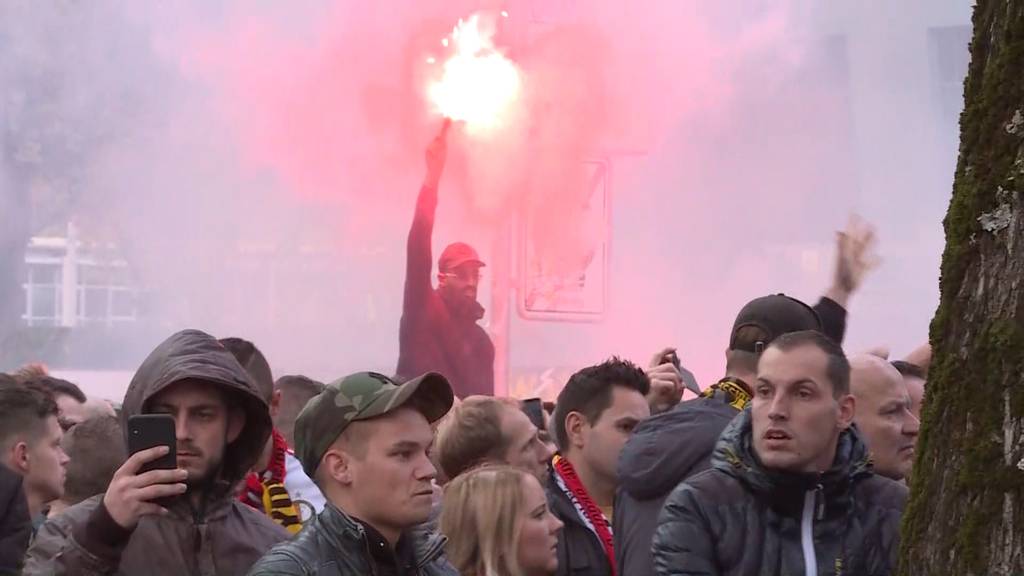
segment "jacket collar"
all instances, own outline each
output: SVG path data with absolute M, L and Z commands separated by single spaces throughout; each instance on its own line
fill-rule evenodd
M 762 464 L 753 448 L 751 411 L 748 407 L 734 419 L 722 434 L 716 446 L 712 459 L 713 466 L 741 480 L 753 492 L 771 502 L 773 506 L 788 512 L 794 508 L 799 509 L 805 492 L 818 489 L 823 493 L 826 504 L 832 507 L 838 504 L 845 504 L 854 483 L 873 474 L 867 447 L 854 425 L 841 433 L 838 440 L 835 458 L 831 467 L 822 473 L 814 474 L 794 473 L 768 469 Z
M 366 530 L 362 525 L 331 502 L 327 503 L 318 518 L 319 523 L 329 540 L 333 542 L 337 548 L 348 550 L 355 544 L 368 554 Z M 417 569 L 422 570 L 426 565 L 439 559 L 443 554 L 447 538 L 439 533 L 434 533 L 422 526 L 417 526 L 403 533 L 403 537 L 408 539 L 412 547 Z

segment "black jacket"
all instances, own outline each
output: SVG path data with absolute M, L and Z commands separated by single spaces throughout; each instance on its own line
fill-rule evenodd
M 705 393 L 710 395 L 685 402 L 668 412 L 654 416 L 640 424 L 627 442 L 619 461 L 619 489 L 617 493 L 613 518 L 615 546 L 619 574 L 645 576 L 654 574 L 651 544 L 657 524 L 657 518 L 668 495 L 682 480 L 709 468 L 711 455 L 718 437 L 738 412 L 731 404 L 732 396 L 715 385 Z
M 399 358 L 396 372 L 401 377 L 412 378 L 431 371 L 442 373 L 450 381 L 455 394 L 461 398 L 476 394 L 492 395 L 494 388 L 494 346 L 484 329 L 476 323 L 483 313 L 483 309 L 474 301 L 463 310 L 456 311 L 446 303 L 439 292 L 432 287 L 431 273 L 433 268 L 431 242 L 438 191 L 424 186 L 418 197 L 415 216 L 408 237 L 406 275 L 399 338 Z
M 583 522 L 569 498 L 558 486 L 554 470 L 551 469 L 546 487 L 550 511 L 565 525 L 558 537 L 557 551 L 558 565 L 556 576 L 611 576 L 612 570 L 603 546 L 598 538 Z
M 290 541 L 276 546 L 253 567 L 248 576 L 376 576 L 377 572 L 369 552 L 365 529 L 355 521 L 329 502 L 320 514 L 304 526 L 303 530 Z M 445 537 L 423 531 L 412 531 L 407 536 L 413 539 L 414 554 L 417 562 L 415 576 L 458 576 L 458 572 L 448 563 L 444 556 Z
M 709 468 L 712 454 L 719 436 L 739 410 L 729 404 L 734 400 L 731 394 L 718 390 L 716 385 L 707 393 L 711 397 L 702 397 L 679 404 L 671 411 L 651 417 L 638 426 L 621 453 L 618 467 L 620 484 L 615 503 L 614 520 L 615 549 L 619 574 L 631 576 L 652 576 L 654 572 L 651 543 L 657 524 L 658 515 L 671 490 L 686 479 Z M 838 303 L 823 297 L 814 308 L 821 319 L 824 333 L 841 344 L 845 331 L 846 312 Z
M 32 524 L 20 475 L 0 463 L 0 575 L 19 574 L 22 566 L 32 533 Z
M 748 408 L 729 425 L 716 446 L 712 468 L 684 482 L 671 493 L 663 509 L 653 543 L 655 571 L 659 576 L 775 576 L 806 573 L 805 562 L 813 561 L 819 576 L 884 576 L 892 573 L 896 564 L 901 514 L 908 494 L 905 486 L 872 473 L 867 448 L 854 426 L 841 434 L 832 468 L 821 474 L 792 474 L 768 470 L 758 461 L 751 442 L 751 414 Z

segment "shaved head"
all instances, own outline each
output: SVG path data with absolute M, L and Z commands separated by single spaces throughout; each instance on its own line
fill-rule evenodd
M 871 394 L 892 387 L 900 387 L 904 378 L 891 363 L 882 357 L 871 354 L 862 354 L 849 357 L 851 369 L 851 392 L 856 396 Z
M 912 403 L 912 412 L 920 421 L 922 417 L 922 405 L 924 396 L 927 377 L 926 371 L 922 368 L 914 364 L 904 361 L 893 361 L 892 364 L 902 375 L 907 386 Z
M 866 354 L 851 357 L 849 361 L 851 368 L 851 393 L 856 397 L 856 412 L 854 421 L 868 445 L 878 474 L 895 479 L 902 479 L 909 473 L 913 463 L 915 445 L 919 429 L 919 422 L 912 412 L 912 401 L 903 377 L 895 367 L 881 357 Z

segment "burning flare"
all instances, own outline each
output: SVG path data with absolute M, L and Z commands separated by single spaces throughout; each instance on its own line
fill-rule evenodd
M 473 133 L 486 132 L 502 126 L 509 118 L 509 112 L 517 101 L 521 90 L 521 75 L 517 66 L 493 46 L 494 22 L 482 22 L 479 14 L 474 14 L 467 20 L 460 19 L 450 37 L 442 39 L 442 46 L 450 48 L 453 53 L 443 62 L 441 77 L 429 85 L 427 95 L 435 109 L 442 115 L 453 120 L 466 122 L 466 132 Z M 433 63 L 434 59 L 430 56 L 427 63 Z

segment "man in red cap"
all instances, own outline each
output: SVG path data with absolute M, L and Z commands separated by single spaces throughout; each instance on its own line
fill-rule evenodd
M 437 203 L 438 186 L 446 158 L 447 122 L 441 132 L 428 147 L 426 157 L 427 173 L 417 200 L 416 211 L 408 239 L 406 276 L 400 334 L 400 350 L 397 370 L 398 376 L 407 378 L 427 372 L 440 372 L 448 378 L 456 395 L 460 397 L 493 394 L 495 349 L 487 333 L 476 322 L 483 317 L 484 309 L 476 300 L 481 269 L 484 265 L 475 250 L 467 244 L 459 242 L 451 244 L 443 251 L 438 264 L 438 287 L 434 288 L 431 281 L 432 263 L 431 240 Z

